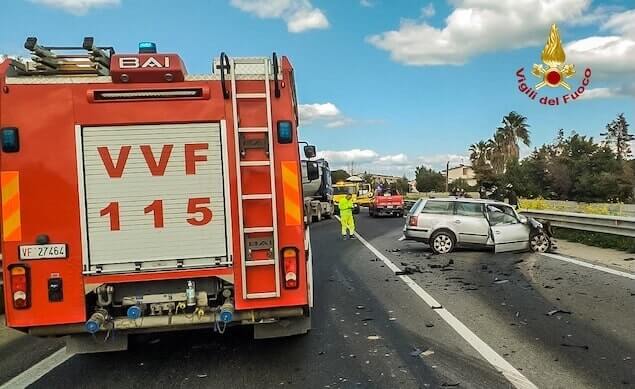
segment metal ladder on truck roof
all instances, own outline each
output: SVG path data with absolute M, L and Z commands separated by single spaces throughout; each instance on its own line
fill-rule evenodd
M 269 58 L 263 57 L 259 58 L 238 58 L 229 60 L 228 69 L 231 81 L 231 96 L 232 100 L 236 161 L 238 204 L 238 212 L 240 235 L 242 287 L 242 292 L 245 299 L 256 299 L 280 297 L 280 267 L 278 242 L 277 209 L 272 124 L 271 99 L 270 83 L 272 63 Z M 267 127 L 241 127 L 238 109 L 239 101 L 243 99 L 256 99 L 266 103 Z M 257 194 L 243 194 L 242 181 L 242 169 L 247 169 L 269 165 L 270 183 L 270 192 Z M 245 227 L 244 212 L 244 206 L 245 202 L 270 199 L 272 220 L 272 225 L 263 227 Z M 267 292 L 249 293 L 248 288 L 248 268 L 273 265 L 275 274 L 275 290 Z M 264 93 L 242 93 L 237 90 L 236 69 L 237 65 L 257 69 L 252 72 L 264 75 Z M 270 252 L 268 259 L 257 259 L 253 261 L 250 257 L 252 252 L 250 234 L 271 233 L 271 241 L 267 248 Z M 246 149 L 263 148 L 268 158 L 264 160 L 243 161 L 242 157 L 246 154 Z M 265 134 L 264 143 L 251 143 L 244 140 L 244 134 L 257 133 Z M 219 65 L 222 67 L 227 65 L 227 56 L 222 52 Z M 273 70 L 277 72 L 277 62 Z M 274 55 L 274 62 L 278 59 Z M 259 241 L 263 241 L 262 236 Z

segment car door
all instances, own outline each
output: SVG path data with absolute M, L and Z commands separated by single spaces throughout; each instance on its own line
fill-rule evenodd
M 495 246 L 495 253 L 525 250 L 529 248 L 529 229 L 527 225 L 520 222 L 512 207 L 506 205 L 490 203 L 486 205 L 486 212 L 489 223 L 492 236 Z
M 459 241 L 463 243 L 478 244 L 484 245 L 487 241 L 490 227 L 485 215 L 482 203 L 458 201 L 455 204 L 455 216 L 452 220 L 459 235 Z

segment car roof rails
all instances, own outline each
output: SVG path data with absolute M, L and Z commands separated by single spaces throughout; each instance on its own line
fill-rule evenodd
M 110 59 L 115 52 L 112 47 L 102 47 L 94 46 L 94 37 L 85 37 L 82 46 L 78 47 L 54 46 L 47 46 L 39 45 L 36 37 L 29 37 L 23 46 L 32 53 L 33 66 L 25 66 L 13 65 L 20 75 L 97 75 L 106 76 L 110 74 Z M 82 53 L 77 53 L 77 51 L 82 51 Z

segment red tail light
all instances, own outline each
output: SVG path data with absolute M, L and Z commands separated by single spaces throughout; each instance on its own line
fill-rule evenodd
M 416 216 L 410 216 L 408 222 L 409 226 L 417 226 L 418 222 L 418 217 Z
M 295 248 L 284 248 L 282 251 L 283 261 L 283 265 L 284 287 L 287 289 L 294 289 L 298 288 L 299 284 L 299 273 L 298 275 L 299 268 L 299 259 L 298 250 Z
M 14 265 L 9 268 L 11 290 L 14 309 L 24 309 L 29 307 L 30 303 L 30 293 L 28 271 L 27 267 L 20 265 Z

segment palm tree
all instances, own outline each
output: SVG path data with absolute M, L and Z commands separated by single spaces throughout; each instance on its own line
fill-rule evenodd
M 495 136 L 499 136 L 501 139 L 502 150 L 505 156 L 505 164 L 509 161 L 519 159 L 520 152 L 518 142 L 522 141 L 525 145 L 530 146 L 530 133 L 527 122 L 527 118 L 513 111 L 503 118 L 502 126 L 498 128 Z
M 487 142 L 482 140 L 471 145 L 469 149 L 470 153 L 470 159 L 474 165 L 483 163 L 487 161 L 488 157 L 488 150 L 489 150 Z
M 506 164 L 508 159 L 507 154 L 507 148 L 506 141 L 503 134 L 500 131 L 495 134 L 493 138 L 489 140 L 487 144 L 489 151 L 489 160 L 492 166 L 495 175 L 500 175 L 504 173 Z

